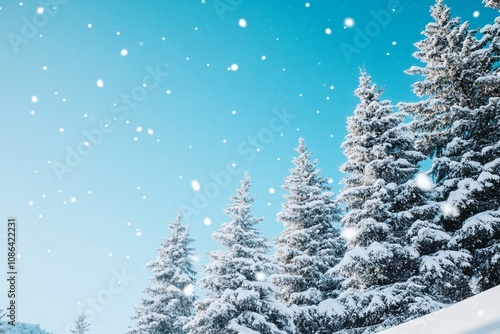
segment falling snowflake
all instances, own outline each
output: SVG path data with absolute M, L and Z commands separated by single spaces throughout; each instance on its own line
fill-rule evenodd
M 460 214 L 459 209 L 455 206 L 449 203 L 443 203 L 439 206 L 441 206 L 441 210 L 442 210 L 445 216 L 450 216 L 455 217 L 459 215 Z
M 343 229 L 341 233 L 341 237 L 346 238 L 344 239 L 350 240 L 354 239 L 357 235 L 358 233 L 356 229 L 352 228 L 349 228 L 347 227 Z
M 348 17 L 344 19 L 344 25 L 349 28 L 352 28 L 355 24 L 355 22 L 353 18 Z
M 259 281 L 264 281 L 266 278 L 266 274 L 262 272 L 259 272 L 255 274 L 255 278 Z
M 200 191 L 201 187 L 198 181 L 196 180 L 192 180 L 191 185 L 192 189 L 195 191 Z
M 191 284 L 189 284 L 185 286 L 183 290 L 183 294 L 188 297 L 192 296 L 194 293 L 194 286 Z
M 427 175 L 423 173 L 419 173 L 416 178 L 416 185 L 421 189 L 426 191 L 431 190 L 434 186 L 434 185 L 430 177 Z

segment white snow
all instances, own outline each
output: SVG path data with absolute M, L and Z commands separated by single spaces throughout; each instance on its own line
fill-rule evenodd
M 341 233 L 341 237 L 345 238 L 347 240 L 352 240 L 357 236 L 358 232 L 356 229 L 352 228 L 351 228 L 345 227 L 347 228 L 342 229 Z
M 430 177 L 427 175 L 423 173 L 419 173 L 416 178 L 416 183 L 419 188 L 426 191 L 431 190 L 434 186 L 434 185 Z
M 333 316 L 337 315 L 344 316 L 346 313 L 346 309 L 344 305 L 343 305 L 339 302 L 333 299 L 327 299 L 319 303 L 318 307 L 318 311 L 323 314 L 325 314 L 328 316 Z
M 183 294 L 188 297 L 193 296 L 194 292 L 194 286 L 191 284 L 189 284 L 185 286 L 183 290 Z
M 500 334 L 500 285 L 475 296 L 441 310 L 413 320 L 379 333 L 388 334 L 407 334 L 411 333 L 440 334 L 447 333 L 476 334 Z
M 443 212 L 445 216 L 457 216 L 459 215 L 459 211 L 457 207 L 452 205 L 452 204 L 445 202 L 440 205 Z
M 355 25 L 355 23 L 354 19 L 353 19 L 349 17 L 347 17 L 346 19 L 345 17 L 344 24 L 345 26 L 351 28 Z
M 264 281 L 266 278 L 266 274 L 263 272 L 258 272 L 257 274 L 256 272 L 255 278 L 259 281 Z
M 191 185 L 192 189 L 195 191 L 200 191 L 201 187 L 198 181 L 196 180 L 192 180 Z

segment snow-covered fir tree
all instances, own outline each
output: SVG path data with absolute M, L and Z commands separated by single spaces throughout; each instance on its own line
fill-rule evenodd
M 0 309 L 0 333 L 5 333 L 5 324 L 6 318 L 5 320 L 6 315 L 5 311 L 2 309 Z
M 442 212 L 437 218 L 446 231 L 454 236 L 446 247 L 454 251 L 457 258 L 470 259 L 469 253 L 473 255 L 473 264 L 469 273 L 474 293 L 499 284 L 500 263 L 497 255 L 500 245 L 499 196 L 495 190 L 500 185 L 498 118 L 499 111 L 500 79 L 498 72 L 500 19 L 482 29 L 480 40 L 476 35 L 476 31 L 469 31 L 467 23 L 459 24 L 459 20 L 451 18 L 450 10 L 442 1 L 438 1 L 432 8 L 432 15 L 436 22 L 428 24 L 424 33 L 428 39 L 416 44 L 420 50 L 414 56 L 426 64 L 425 68 L 413 68 L 408 72 L 424 75 L 424 80 L 413 85 L 416 95 L 427 98 L 417 103 L 400 105 L 415 116 L 415 128 L 420 131 L 422 145 L 431 158 L 435 152 L 431 173 L 437 182 L 436 199 L 441 200 Z M 461 300 L 471 293 L 464 287 L 462 294 L 456 294 L 452 300 Z M 417 124 L 434 124 L 426 128 Z M 487 4 L 494 6 L 494 1 Z M 430 263 L 431 268 L 436 263 Z
M 487 7 L 489 7 L 499 9 L 500 9 L 500 0 L 483 0 L 483 4 L 484 2 Z
M 423 63 L 425 67 L 413 66 L 406 72 L 412 75 L 420 75 L 426 78 L 413 84 L 413 90 L 416 95 L 425 98 L 415 103 L 400 103 L 400 108 L 417 118 L 418 122 L 413 122 L 413 129 L 419 132 L 418 149 L 429 156 L 441 157 L 446 146 L 453 136 L 449 131 L 450 125 L 457 116 L 450 108 L 455 105 L 460 105 L 465 107 L 468 102 L 470 84 L 466 84 L 465 79 L 473 82 L 475 78 L 468 78 L 463 75 L 464 67 L 461 62 L 460 55 L 468 30 L 468 23 L 460 24 L 460 19 L 452 17 L 450 8 L 444 4 L 444 0 L 437 0 L 435 5 L 431 7 L 431 15 L 435 21 L 426 25 L 425 30 L 421 33 L 427 38 L 414 44 L 419 50 L 412 55 Z M 437 183 L 445 176 L 434 170 Z
M 87 320 L 85 313 L 81 312 L 83 313 L 80 313 L 72 329 L 70 329 L 70 332 L 74 334 L 86 334 L 89 330 L 90 324 Z
M 447 205 L 453 208 L 453 214 L 448 216 L 447 220 L 453 222 L 458 228 L 450 245 L 453 249 L 464 249 L 471 252 L 474 258 L 472 278 L 474 292 L 479 292 L 500 284 L 500 216 L 500 195 L 498 191 L 500 184 L 500 74 L 498 63 L 500 56 L 500 17 L 497 17 L 493 24 L 485 26 L 481 31 L 483 35 L 479 44 L 483 47 L 475 53 L 477 61 L 480 65 L 478 72 L 480 76 L 474 83 L 479 89 L 481 95 L 471 113 L 470 121 L 464 136 L 467 139 L 464 152 L 458 161 L 450 169 L 451 179 L 461 177 L 455 182 L 448 182 Z M 450 152 L 456 151 L 456 141 L 452 141 L 447 148 Z M 495 7 L 495 2 L 488 2 L 489 6 Z M 499 8 L 497 1 L 495 8 Z
M 345 248 L 343 241 L 339 236 L 339 228 L 334 225 L 340 221 L 339 209 L 335 203 L 326 178 L 320 175 L 320 170 L 316 167 L 317 161 L 310 161 L 311 155 L 302 137 L 296 150 L 299 155 L 293 159 L 294 166 L 290 171 L 290 175 L 286 177 L 282 188 L 289 192 L 284 196 L 286 200 L 277 216 L 277 220 L 284 224 L 284 229 L 276 240 L 276 252 L 275 256 L 280 265 L 281 271 L 273 276 L 273 280 L 281 290 L 280 299 L 288 305 L 294 312 L 294 320 L 298 333 L 317 333 L 324 325 L 318 311 L 318 304 L 329 297 L 335 297 L 338 292 L 339 282 L 334 276 L 327 273 L 329 269 L 336 265 L 343 255 Z
M 423 34 L 427 38 L 415 44 L 420 51 L 414 52 L 414 57 L 424 63 L 425 67 L 414 66 L 406 73 L 422 75 L 424 79 L 413 84 L 413 92 L 424 99 L 414 103 L 400 103 L 400 108 L 414 117 L 413 128 L 419 135 L 416 146 L 430 158 L 434 158 L 430 172 L 439 188 L 436 193 L 438 199 L 445 201 L 450 193 L 461 179 L 468 177 L 475 168 L 474 164 L 462 159 L 470 150 L 471 132 L 474 121 L 474 110 L 487 101 L 483 92 L 487 84 L 479 85 L 478 82 L 482 76 L 495 61 L 490 53 L 484 52 L 483 47 L 488 41 L 487 37 L 480 40 L 476 40 L 476 31 L 470 31 L 468 22 L 460 24 L 460 19 L 452 17 L 450 8 L 444 4 L 444 0 L 437 0 L 431 11 L 434 22 L 427 24 Z M 446 230 L 452 232 L 460 226 L 460 221 L 451 219 L 452 215 L 445 212 L 443 223 Z
M 382 91 L 378 89 L 366 72 L 361 71 L 359 86 L 354 93 L 361 99 L 352 116 L 348 118 L 348 134 L 343 145 L 347 161 L 340 170 L 349 175 L 342 181 L 344 185 L 338 199 L 346 205 L 347 212 L 342 220 L 343 236 L 347 239 L 348 249 L 343 259 L 331 272 L 343 278 L 343 293 L 335 300 L 328 300 L 320 306 L 326 314 L 330 313 L 331 324 L 342 329 L 349 329 L 350 333 L 371 333 L 390 327 L 440 308 L 443 302 L 451 302 L 450 297 L 463 286 L 467 286 L 466 277 L 461 271 L 460 265 L 464 259 L 460 253 L 444 250 L 450 237 L 434 220 L 440 208 L 429 200 L 429 195 L 421 185 L 421 174 L 415 179 L 420 163 L 426 157 L 414 149 L 415 135 L 403 121 L 406 114 L 400 111 L 394 112 L 390 101 L 381 100 Z
M 208 297 L 196 303 L 196 316 L 185 327 L 191 334 L 244 334 L 280 334 L 295 333 L 291 316 L 286 306 L 276 299 L 277 288 L 269 279 L 276 266 L 271 256 L 266 253 L 271 249 L 268 241 L 255 226 L 264 219 L 254 218 L 251 213 L 251 207 L 256 198 L 249 196 L 250 180 L 249 174 L 246 172 L 239 188 L 224 212 L 232 219 L 228 222 L 223 224 L 219 231 L 213 232 L 213 237 L 223 249 L 209 253 L 210 262 L 204 270 L 206 276 L 199 281 L 200 286 L 208 290 Z
M 159 249 L 156 260 L 149 262 L 146 266 L 154 275 L 150 278 L 152 285 L 144 290 L 145 296 L 140 304 L 136 306 L 136 313 L 134 317 L 135 325 L 129 329 L 128 334 L 182 334 L 187 332 L 181 328 L 190 320 L 194 313 L 194 302 L 196 297 L 193 292 L 196 273 L 192 261 L 194 250 L 190 245 L 193 241 L 189 235 L 189 227 L 182 224 L 182 209 L 179 209 L 175 221 L 168 225 L 172 233 L 169 238 L 164 241 Z

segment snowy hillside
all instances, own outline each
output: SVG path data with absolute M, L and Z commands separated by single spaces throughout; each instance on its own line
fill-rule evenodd
M 419 333 L 432 334 L 452 334 L 456 333 L 465 334 L 500 334 L 500 286 L 491 289 L 444 309 L 413 320 L 388 330 L 380 332 L 384 334 L 415 334 Z
M 5 334 L 52 334 L 40 328 L 40 325 L 36 325 L 24 323 L 19 323 L 14 326 L 4 325 L 5 330 Z

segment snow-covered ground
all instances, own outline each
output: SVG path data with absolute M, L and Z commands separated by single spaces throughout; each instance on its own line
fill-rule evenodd
M 415 334 L 419 333 L 426 334 L 500 334 L 500 285 L 475 296 L 441 310 L 413 320 L 382 332 L 384 334 Z

